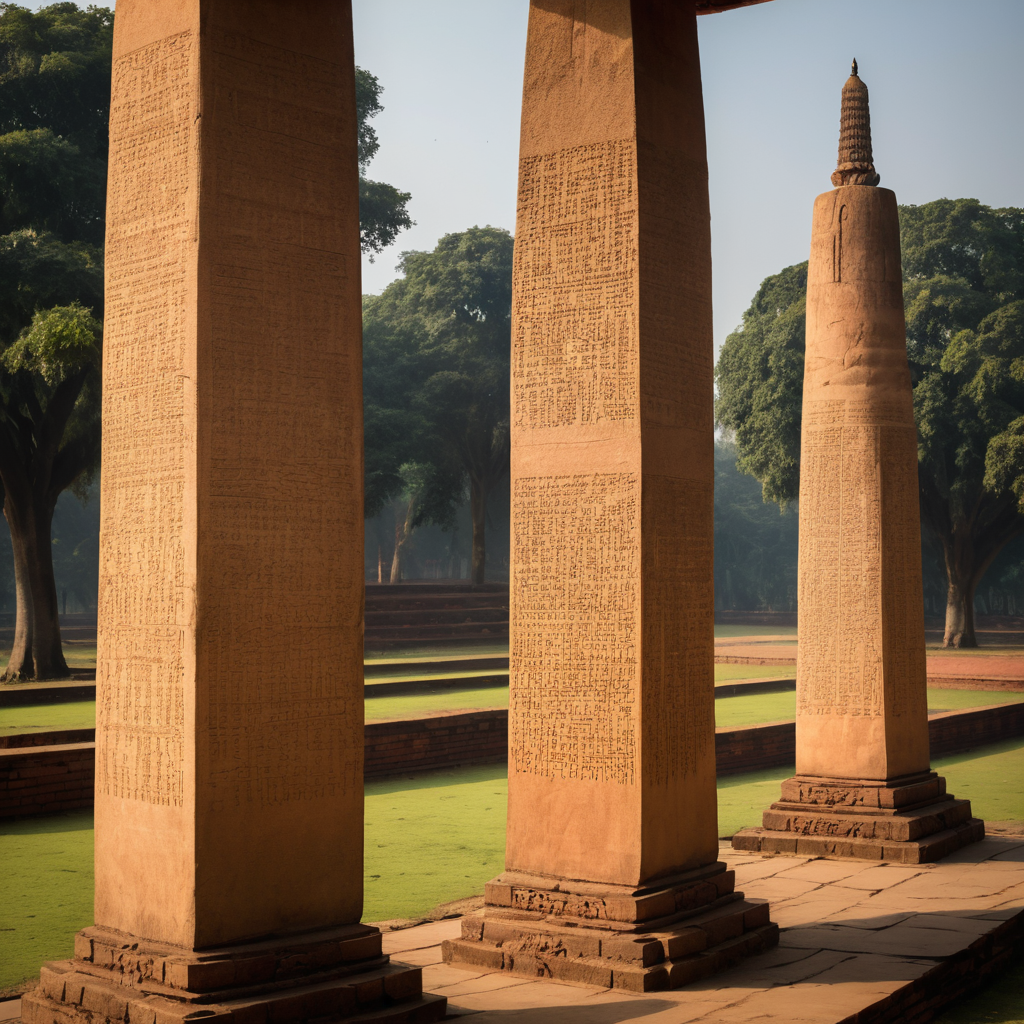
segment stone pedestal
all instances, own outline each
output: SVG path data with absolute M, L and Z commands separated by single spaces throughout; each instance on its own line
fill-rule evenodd
M 23 1000 L 24 1021 L 171 1020 L 208 1016 L 243 1021 L 296 1021 L 370 1012 L 375 1020 L 435 1020 L 444 1015 L 444 1000 L 420 996 L 420 969 L 387 964 L 376 930 L 361 925 L 363 792 L 361 315 L 354 88 L 350 9 L 345 0 L 120 0 L 115 23 L 108 218 L 97 704 L 95 927 L 78 935 L 75 960 L 44 967 L 41 988 Z
M 509 807 L 505 873 L 488 886 L 484 915 L 466 920 L 463 939 L 444 944 L 446 960 L 643 990 L 680 984 L 777 939 L 764 904 L 745 904 L 717 855 L 713 666 L 713 460 L 710 235 L 704 129 L 694 7 L 677 1 L 574 3 L 570 0 L 533 0 L 528 31 L 513 291 Z
M 816 199 L 809 269 L 801 460 L 798 653 L 797 663 L 796 777 L 783 784 L 782 799 L 764 813 L 763 828 L 743 831 L 732 840 L 736 849 L 874 858 L 913 863 L 935 859 L 984 835 L 982 822 L 971 818 L 969 803 L 946 794 L 944 781 L 930 772 L 917 470 L 917 442 L 906 348 L 897 205 L 893 192 L 868 185 L 844 185 Z

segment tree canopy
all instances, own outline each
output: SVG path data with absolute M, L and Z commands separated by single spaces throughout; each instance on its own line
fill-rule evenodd
M 357 147 L 359 166 L 359 198 L 361 246 L 363 253 L 378 254 L 393 242 L 399 233 L 414 225 L 406 207 L 412 195 L 389 184 L 368 179 L 366 175 L 370 163 L 379 149 L 379 139 L 370 121 L 384 109 L 380 99 L 383 89 L 377 78 L 365 70 L 356 67 Z
M 900 208 L 907 340 L 919 441 L 919 471 L 922 523 L 941 547 L 948 586 L 946 643 L 974 646 L 973 597 L 982 576 L 1002 548 L 1024 528 L 1024 210 L 992 209 L 972 199 L 944 200 Z M 716 373 L 719 395 L 715 411 L 719 425 L 734 431 L 741 468 L 761 480 L 765 500 L 784 504 L 797 496 L 799 481 L 799 437 L 803 367 L 806 263 L 766 278 L 738 330 L 724 344 Z
M 405 252 L 400 266 L 405 274 L 378 296 L 364 296 L 364 402 L 366 429 L 366 514 L 373 515 L 399 492 L 419 495 L 410 526 L 429 521 L 448 524 L 469 488 L 473 526 L 473 582 L 484 582 L 486 497 L 508 471 L 512 237 L 505 229 L 476 227 L 444 236 L 432 252 Z
M 11 531 L 17 611 L 14 647 L 7 667 L 6 678 L 48 678 L 68 674 L 61 647 L 51 542 L 52 517 L 61 491 L 71 488 L 83 493 L 99 461 L 101 327 L 103 296 L 102 250 L 113 14 L 110 10 L 58 2 L 35 12 L 10 3 L 0 5 L 0 468 L 5 516 Z

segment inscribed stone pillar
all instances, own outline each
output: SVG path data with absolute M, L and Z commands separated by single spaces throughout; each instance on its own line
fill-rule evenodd
M 898 212 L 894 192 L 880 188 L 872 161 L 866 88 L 856 74 L 844 86 L 839 164 L 832 180 L 839 187 L 816 198 L 808 276 L 801 454 L 796 777 L 783 783 L 781 800 L 764 813 L 764 829 L 746 830 L 733 839 L 736 848 L 917 862 L 935 859 L 983 835 L 983 823 L 971 818 L 970 803 L 945 794 L 945 781 L 930 771 L 916 434 L 905 335 Z
M 638 990 L 679 985 L 777 940 L 765 902 L 744 901 L 718 858 L 714 720 L 712 534 L 713 502 L 712 350 L 710 233 L 703 112 L 694 6 L 677 0 L 532 0 L 528 30 L 513 288 L 512 419 L 512 512 L 509 797 L 506 872 L 487 886 L 485 914 L 465 920 L 463 938 L 446 944 L 445 959 Z
M 445 1000 L 421 999 L 419 970 L 387 963 L 378 929 L 362 926 L 362 474 L 360 261 L 351 11 L 345 0 L 119 0 L 115 21 L 108 217 L 98 664 L 95 925 L 77 935 L 75 960 L 44 966 L 41 987 L 22 1003 L 27 1022 L 115 1019 L 293 1021 L 377 1010 L 374 1020 L 440 1019 Z

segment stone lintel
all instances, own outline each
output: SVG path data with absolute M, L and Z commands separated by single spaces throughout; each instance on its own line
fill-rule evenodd
M 22 1019 L 28 1024 L 47 1024 L 98 1019 L 144 1021 L 148 1024 L 168 1024 L 198 1018 L 241 1024 L 295 1024 L 315 1018 L 342 1020 L 357 1015 L 376 1021 L 431 1022 L 445 1018 L 446 998 L 423 995 L 421 968 L 392 963 L 381 951 L 381 933 L 375 928 L 359 925 L 291 937 L 197 952 L 132 938 L 108 929 L 88 928 L 76 935 L 76 958 L 43 965 L 39 988 L 22 1000 Z
M 547 889 L 536 884 L 540 879 L 508 872 L 486 886 L 487 905 L 482 913 L 463 919 L 462 938 L 444 942 L 444 961 L 479 966 L 537 977 L 637 991 L 675 988 L 706 977 L 742 957 L 775 946 L 779 929 L 770 921 L 767 901 L 745 899 L 735 888 L 735 874 L 720 862 L 657 885 L 631 891 L 624 887 L 546 880 Z

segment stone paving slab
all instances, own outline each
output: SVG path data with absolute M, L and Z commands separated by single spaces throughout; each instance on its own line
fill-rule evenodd
M 779 947 L 698 984 L 680 990 L 639 995 L 442 964 L 439 942 L 460 933 L 460 920 L 451 919 L 384 934 L 384 948 L 394 959 L 423 966 L 424 990 L 448 997 L 450 1016 L 487 1024 L 614 1024 L 633 1020 L 647 1024 L 827 1024 L 923 1020 L 985 976 L 986 964 L 1004 961 L 1024 938 L 1024 836 L 986 839 L 940 862 L 912 867 L 740 853 L 723 843 L 719 857 L 737 871 L 737 885 L 748 897 L 773 899 L 773 916 L 783 929 Z

